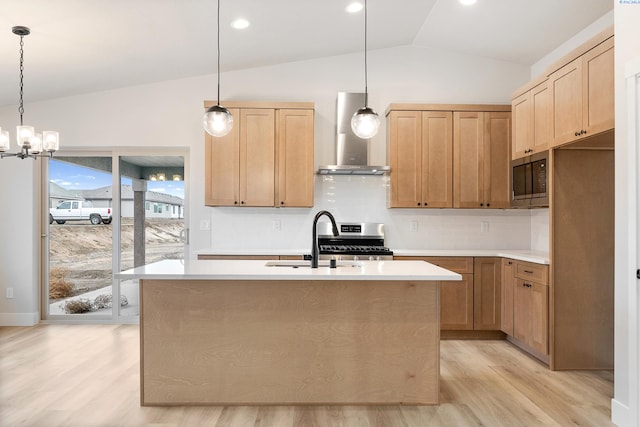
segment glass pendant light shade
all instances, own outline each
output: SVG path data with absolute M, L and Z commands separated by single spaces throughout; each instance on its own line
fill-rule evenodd
M 22 125 L 17 125 L 16 132 L 18 148 L 22 149 L 23 148 L 30 148 L 30 141 L 35 135 L 35 131 L 34 127 L 30 126 Z
M 10 147 L 10 141 L 9 132 L 7 131 L 2 131 L 0 127 L 0 152 L 6 152 Z
M 231 130 L 233 126 L 233 117 L 228 109 L 219 105 L 215 105 L 207 109 L 203 118 L 203 126 L 206 132 L 215 137 L 222 137 L 228 134 Z
M 377 134 L 380 124 L 380 120 L 378 114 L 372 109 L 368 107 L 358 109 L 352 117 L 351 122 L 351 126 L 354 133 L 357 136 L 364 139 L 369 139 Z

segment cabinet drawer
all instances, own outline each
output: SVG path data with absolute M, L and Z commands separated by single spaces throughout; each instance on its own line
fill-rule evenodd
M 471 274 L 475 271 L 473 269 L 474 263 L 472 257 L 427 257 L 423 260 L 449 270 L 453 271 L 459 274 Z
M 548 283 L 548 266 L 520 261 L 515 261 L 515 277 L 525 280 L 533 281 L 540 284 L 547 285 Z

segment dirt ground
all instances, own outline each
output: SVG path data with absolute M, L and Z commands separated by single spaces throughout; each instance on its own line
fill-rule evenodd
M 106 286 L 111 285 L 112 262 L 112 224 L 91 225 L 87 220 L 62 224 L 53 223 L 50 227 L 50 269 L 59 268 L 65 270 L 65 279 L 73 284 L 74 288 L 72 295 L 76 295 Z M 149 219 L 145 222 L 146 264 L 164 259 L 183 259 L 183 245 L 180 235 L 184 227 L 183 220 L 167 219 Z M 121 266 L 118 270 L 124 270 L 133 267 L 133 223 L 131 219 L 124 219 L 121 228 Z

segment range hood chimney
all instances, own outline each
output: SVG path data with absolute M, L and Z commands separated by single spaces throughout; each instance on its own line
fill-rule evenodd
M 365 104 L 365 94 L 361 93 L 339 92 L 337 98 L 337 106 L 336 110 L 337 114 L 336 165 L 328 165 L 320 166 L 318 170 L 318 174 L 325 175 L 382 175 L 390 171 L 390 166 L 377 166 L 369 165 L 369 147 L 370 139 L 364 139 L 360 138 L 354 134 L 351 128 L 351 119 L 354 113 Z

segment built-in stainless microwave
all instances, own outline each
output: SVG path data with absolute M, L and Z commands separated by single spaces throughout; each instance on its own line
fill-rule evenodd
M 548 150 L 529 156 L 511 161 L 511 184 L 512 191 L 511 206 L 524 208 L 533 207 L 549 207 L 547 183 L 548 183 L 547 169 Z

